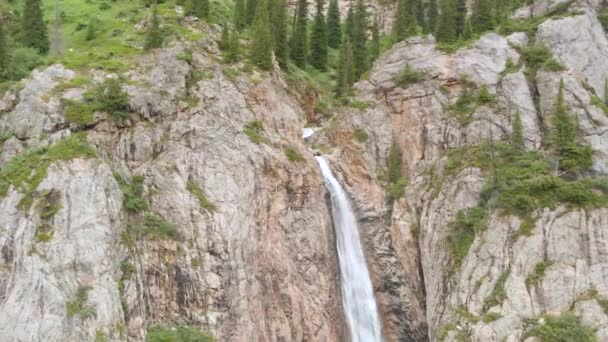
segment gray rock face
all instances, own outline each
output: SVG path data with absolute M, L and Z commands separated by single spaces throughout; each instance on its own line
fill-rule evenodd
M 123 75 L 133 81 L 123 88 L 129 93 L 132 111 L 130 122 L 118 125 L 105 117 L 87 131 L 89 143 L 96 148 L 98 159 L 80 159 L 52 164 L 36 194 L 58 193 L 58 211 L 50 218 L 40 219 L 41 206 L 35 203 L 27 213 L 17 206 L 23 194 L 12 186 L 0 202 L 0 299 L 0 334 L 10 340 L 84 341 L 103 333 L 107 340 L 143 340 L 147 329 L 154 324 L 174 322 L 199 326 L 222 341 L 339 341 L 345 334 L 332 223 L 326 200 L 326 192 L 313 157 L 300 141 L 302 111 L 277 75 L 240 75 L 234 82 L 225 77 L 214 58 L 194 52 L 192 64 L 182 61 L 183 45 L 141 59 L 141 68 Z M 4 143 L 0 168 L 14 155 L 49 144 L 69 133 L 57 106 L 59 97 L 70 95 L 48 93 L 57 78 L 69 79 L 73 72 L 54 66 L 34 74 L 27 82 L 13 111 L 0 117 L 1 132 L 17 136 Z M 142 197 L 150 210 L 176 228 L 176 238 L 143 238 L 129 244 L 124 235 L 130 225 L 139 224 L 144 213 L 133 213 L 123 208 L 124 197 L 112 173 L 130 181 L 136 174 L 144 177 Z M 255 145 L 244 132 L 245 124 L 259 119 L 265 127 L 259 133 L 266 142 Z M 77 299 L 78 291 L 86 293 L 80 307 L 86 311 L 68 317 L 68 304 Z M 283 151 L 289 146 L 304 155 L 303 163 L 290 162 Z M 193 68 L 208 75 L 190 86 L 185 85 Z M 196 195 L 202 194 L 215 208 L 207 207 Z M 53 233 L 39 242 L 41 229 Z M 187 96 L 195 100 L 189 107 L 183 99 Z M 254 85 L 250 78 L 263 79 Z M 108 75 L 96 75 L 99 81 Z

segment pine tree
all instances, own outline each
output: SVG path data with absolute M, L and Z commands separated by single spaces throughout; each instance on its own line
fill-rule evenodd
M 393 33 L 395 37 L 396 41 L 400 41 L 417 33 L 417 25 L 415 13 L 415 7 L 411 5 L 413 0 L 398 0 L 397 7 L 395 14 L 394 22 L 393 27 Z
M 424 10 L 424 5 L 423 0 L 414 0 L 415 2 L 415 13 L 416 21 L 419 27 L 425 32 L 427 31 L 427 25 Z
M 355 80 L 354 73 L 355 73 L 354 64 L 354 59 L 353 48 L 349 36 L 346 36 L 342 45 L 342 49 L 338 74 L 338 80 L 337 85 L 336 92 L 338 96 L 345 96 L 349 94 L 352 86 Z
M 430 0 L 429 3 L 427 13 L 427 24 L 429 32 L 435 33 L 437 29 L 437 23 L 438 13 L 437 0 Z
M 7 40 L 4 27 L 4 20 L 0 19 L 0 80 L 6 77 L 7 68 L 8 64 L 8 49 Z
M 473 33 L 473 28 L 470 20 L 468 18 L 465 22 L 465 25 L 464 30 L 462 34 L 463 39 L 466 40 L 467 40 L 473 37 L 474 31 Z
M 473 12 L 471 18 L 473 28 L 476 33 L 481 33 L 493 29 L 494 26 L 492 14 L 492 9 L 489 0 L 475 0 L 473 7 Z
M 287 30 L 286 22 L 287 18 L 287 0 L 271 0 L 270 13 L 271 25 L 271 31 L 273 35 L 274 45 L 273 45 L 275 56 L 281 67 L 284 68 L 287 66 L 288 53 Z
M 466 0 L 456 0 L 456 4 L 455 6 L 456 10 L 455 12 L 456 30 L 456 34 L 457 36 L 462 35 L 465 29 L 465 24 L 467 17 L 467 7 Z
M 354 68 L 355 72 L 354 76 L 354 80 L 358 80 L 367 70 L 368 56 L 368 51 L 367 44 L 369 27 L 367 9 L 364 0 L 358 0 L 357 3 L 354 17 L 352 34 L 352 38 L 354 62 Z
M 328 45 L 332 48 L 337 48 L 340 46 L 342 38 L 342 31 L 340 20 L 340 13 L 338 4 L 338 0 L 330 0 L 327 16 Z
M 441 0 L 441 13 L 437 25 L 436 38 L 438 42 L 443 43 L 450 43 L 455 42 L 457 38 L 456 31 L 455 4 L 453 0 Z
M 253 23 L 256 12 L 258 0 L 247 0 L 246 7 L 245 20 L 247 25 L 249 25 Z
M 260 68 L 266 70 L 272 69 L 272 52 L 273 40 L 270 25 L 268 9 L 268 0 L 259 0 L 257 6 L 252 29 L 252 34 L 253 40 L 251 50 L 251 58 L 253 63 Z
M 309 61 L 311 65 L 317 69 L 322 71 L 326 70 L 328 55 L 328 41 L 326 29 L 326 24 L 324 14 L 324 0 L 316 0 L 316 13 L 313 25 L 310 42 L 310 56 Z
M 229 30 L 228 35 L 226 46 L 224 52 L 224 60 L 229 63 L 237 62 L 240 58 L 240 45 L 239 32 L 236 30 Z
M 234 13 L 234 25 L 236 29 L 240 31 L 244 29 L 247 22 L 246 21 L 246 13 L 245 0 L 236 0 L 235 2 Z
M 163 42 L 163 38 L 161 30 L 159 24 L 159 20 L 156 6 L 154 6 L 153 11 L 151 22 L 146 34 L 144 45 L 144 50 L 148 50 L 161 47 Z
M 563 80 L 561 80 L 557 99 L 552 120 L 552 128 L 550 134 L 550 143 L 554 154 L 556 155 L 559 169 L 568 173 L 576 175 L 583 171 L 588 170 L 592 164 L 592 153 L 589 147 L 578 144 L 576 140 L 576 127 L 567 110 L 564 100 L 564 87 Z
M 95 39 L 97 32 L 97 21 L 96 17 L 92 17 L 90 20 L 88 25 L 87 26 L 87 30 L 85 38 L 86 41 L 90 41 L 94 39 Z
M 370 61 L 369 65 L 373 64 L 373 62 L 377 59 L 380 54 L 380 32 L 378 18 L 379 17 L 375 16 L 373 24 L 371 28 L 371 31 L 372 39 L 370 43 L 369 56 L 370 54 Z
M 201 19 L 208 19 L 210 7 L 209 0 L 188 0 L 186 8 L 186 15 L 192 15 L 197 17 Z
M 24 46 L 36 49 L 41 53 L 48 53 L 50 46 L 46 24 L 43 19 L 43 15 L 40 0 L 25 0 L 25 4 L 23 17 L 22 28 L 23 37 L 22 42 Z
M 308 49 L 307 42 L 308 44 L 307 33 L 307 23 L 308 7 L 307 0 L 298 0 L 296 16 L 295 30 L 292 37 L 291 46 L 291 58 L 298 67 L 304 68 L 306 64 L 306 58 Z
M 523 129 L 522 125 L 521 118 L 519 111 L 516 111 L 512 120 L 512 131 L 510 139 L 511 141 L 511 145 L 515 148 L 520 150 L 524 148 L 524 142 Z

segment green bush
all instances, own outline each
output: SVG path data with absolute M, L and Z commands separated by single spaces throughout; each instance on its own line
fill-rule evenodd
M 64 116 L 69 123 L 81 124 L 86 126 L 91 124 L 95 121 L 94 118 L 94 107 L 88 104 L 74 101 L 66 99 L 62 99 L 61 102 L 64 108 Z
M 188 180 L 186 187 L 189 192 L 197 199 L 201 207 L 202 208 L 209 212 L 213 212 L 217 209 L 216 205 L 209 200 L 202 189 L 192 180 Z
M 449 223 L 448 228 L 447 240 L 448 246 L 452 254 L 455 268 L 460 265 L 467 255 L 470 247 L 473 244 L 476 234 L 484 231 L 487 227 L 487 211 L 483 208 L 476 207 L 465 210 L 460 210 L 453 221 Z
M 87 103 L 95 110 L 106 112 L 115 120 L 124 120 L 129 118 L 129 99 L 127 94 L 121 89 L 121 80 L 117 78 L 107 78 L 105 81 L 86 93 L 84 96 Z
M 268 138 L 262 136 L 263 129 L 263 122 L 259 120 L 255 120 L 247 123 L 244 127 L 244 133 L 249 137 L 250 141 L 256 144 L 264 143 L 268 143 L 270 142 Z
M 6 79 L 17 81 L 28 76 L 33 69 L 42 63 L 43 59 L 39 54 L 37 49 L 22 47 L 18 47 L 11 51 L 8 66 L 6 69 Z
M 213 342 L 214 340 L 211 336 L 194 327 L 183 326 L 173 327 L 166 327 L 159 324 L 148 329 L 145 340 L 145 342 Z
M 544 316 L 544 324 L 536 324 L 531 330 L 527 332 L 526 337 L 535 336 L 539 338 L 541 342 L 597 342 L 598 340 L 595 336 L 593 329 L 583 325 L 579 317 L 568 311 L 560 316 Z
M 175 225 L 169 223 L 157 214 L 153 213 L 145 213 L 142 220 L 137 223 L 130 223 L 127 228 L 131 236 L 135 236 L 137 238 L 144 238 L 150 240 L 157 240 L 161 239 L 176 240 L 178 239 L 178 233 Z
M 407 88 L 409 86 L 420 82 L 424 80 L 424 73 L 409 66 L 407 63 L 404 69 L 398 76 L 396 76 L 394 80 L 396 84 L 403 88 Z
M 402 154 L 399 146 L 394 140 L 389 149 L 387 159 L 387 181 L 386 190 L 390 200 L 393 201 L 403 197 L 405 193 L 405 187 L 407 184 L 407 180 L 402 173 Z
M 367 133 L 364 129 L 358 128 L 353 131 L 352 136 L 355 140 L 361 143 L 362 143 L 366 142 L 369 138 L 368 134 Z
M 285 149 L 285 154 L 288 160 L 291 162 L 301 163 L 305 161 L 304 157 L 293 147 L 290 146 Z
M 496 283 L 492 292 L 484 301 L 484 309 L 488 309 L 494 306 L 502 304 L 502 303 L 507 297 L 505 286 L 506 281 L 510 273 L 510 269 L 501 274 Z
M 66 308 L 67 316 L 70 318 L 75 316 L 79 316 L 83 320 L 90 318 L 96 317 L 96 309 L 86 304 L 88 297 L 88 292 L 93 288 L 89 286 L 80 286 L 77 291 L 76 296 L 71 300 L 66 303 Z
M 139 175 L 133 176 L 131 184 L 127 182 L 118 175 L 116 173 L 114 176 L 118 183 L 121 190 L 123 194 L 123 205 L 129 212 L 134 213 L 140 212 L 146 210 L 148 207 L 146 201 L 143 196 L 144 190 L 143 186 L 144 180 L 144 176 Z
M 528 288 L 531 288 L 537 286 L 544 276 L 546 272 L 546 271 L 552 264 L 552 262 L 548 261 L 541 261 L 535 265 L 534 271 L 527 277 L 525 282 Z

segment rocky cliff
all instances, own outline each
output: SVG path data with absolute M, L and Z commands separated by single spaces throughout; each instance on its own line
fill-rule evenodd
M 564 1 L 537 1 L 514 15 L 535 22 L 507 32 L 491 33 L 452 53 L 441 49 L 431 36 L 413 38 L 395 45 L 377 60 L 367 78 L 356 85 L 356 98 L 363 106 L 339 109 L 307 145 L 300 139 L 308 107 L 278 69 L 262 73 L 245 64 L 226 65 L 218 61 L 217 30 L 209 28 L 211 37 L 197 43 L 180 42 L 139 59 L 137 68 L 122 74 L 91 72 L 86 83 L 78 73 L 56 64 L 33 72 L 17 89 L 7 92 L 0 104 L 0 336 L 9 341 L 143 340 L 148 329 L 158 323 L 201 327 L 220 341 L 348 341 L 342 309 L 338 267 L 329 200 L 311 150 L 324 151 L 355 206 L 387 341 L 535 341 L 532 330 L 573 314 L 602 341 L 608 339 L 608 211 L 604 202 L 575 206 L 572 199 L 527 207 L 524 215 L 483 201 L 499 167 L 511 161 L 500 152 L 513 134 L 514 120 L 519 117 L 525 146 L 526 171 L 545 157 L 558 95 L 575 121 L 580 142 L 591 147 L 594 165 L 580 177 L 590 182 L 608 175 L 607 117 L 605 87 L 608 76 L 608 37 L 597 17 L 598 0 L 580 0 L 563 5 Z M 128 118 L 117 121 L 104 111 L 91 111 L 89 119 L 75 118 L 69 106 L 109 80 L 119 78 L 128 98 Z M 403 174 L 408 180 L 401 197 L 387 191 L 386 167 L 392 144 L 399 146 Z M 463 231 L 466 249 L 454 249 L 455 230 L 463 219 L 465 228 L 483 222 L 473 229 Z M 537 170 L 550 178 L 553 164 L 549 161 Z M 484 219 L 475 221 L 467 215 L 482 207 Z M 597 186 L 590 195 L 601 197 L 606 189 Z M 531 188 L 542 179 L 524 179 Z M 538 63 L 534 49 L 545 57 Z

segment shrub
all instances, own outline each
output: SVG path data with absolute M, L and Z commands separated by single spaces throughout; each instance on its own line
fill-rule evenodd
M 261 135 L 264 129 L 263 126 L 263 122 L 259 120 L 255 120 L 247 123 L 244 127 L 244 133 L 249 137 L 250 141 L 256 144 L 265 143 L 269 143 L 269 139 Z
M 27 77 L 34 68 L 42 63 L 42 58 L 39 54 L 37 49 L 22 47 L 16 47 L 10 55 L 8 65 L 6 69 L 6 77 L 10 80 L 18 81 L 25 77 Z
M 192 180 L 188 180 L 186 187 L 189 192 L 197 199 L 201 207 L 209 212 L 214 212 L 217 208 L 215 204 L 210 201 L 206 196 L 203 190 Z
M 548 261 L 541 261 L 535 265 L 534 271 L 526 278 L 526 284 L 529 288 L 537 286 L 544 276 L 546 271 L 552 264 L 552 262 Z
M 51 227 L 47 224 L 40 224 L 36 229 L 35 235 L 34 237 L 36 242 L 43 243 L 45 243 L 51 241 L 52 237 L 53 237 L 54 233 Z
M 502 273 L 496 282 L 493 290 L 489 296 L 484 300 L 484 309 L 488 309 L 494 306 L 499 305 L 507 298 L 505 287 L 505 283 L 510 273 L 510 268 Z
M 470 247 L 473 244 L 476 234 L 485 230 L 487 222 L 487 211 L 483 208 L 476 207 L 465 210 L 460 210 L 457 214 L 454 221 L 450 222 L 448 226 L 448 234 L 447 238 L 448 246 L 452 254 L 455 266 L 459 266 L 467 255 Z
M 293 147 L 287 147 L 285 150 L 285 154 L 288 160 L 291 162 L 301 163 L 305 161 L 304 157 Z
M 608 115 L 608 105 L 603 101 L 597 95 L 593 95 L 591 99 L 592 100 L 592 104 L 598 107 L 603 110 L 604 114 Z
M 406 89 L 410 85 L 418 83 L 424 80 L 424 73 L 409 66 L 407 63 L 404 69 L 398 76 L 396 76 L 394 80 L 396 84 Z
M 134 213 L 142 211 L 147 209 L 147 205 L 146 201 L 143 197 L 143 193 L 144 191 L 143 187 L 144 177 L 140 175 L 133 176 L 131 184 L 127 182 L 118 175 L 116 173 L 114 176 L 117 181 L 122 192 L 124 197 L 123 200 L 123 204 L 127 211 Z
M 583 325 L 579 317 L 568 311 L 560 316 L 544 316 L 544 324 L 538 324 L 531 329 L 526 335 L 526 337 L 535 336 L 539 338 L 541 342 L 596 342 L 597 340 L 592 329 Z
M 364 129 L 358 128 L 353 131 L 352 136 L 355 140 L 361 143 L 362 143 L 366 142 L 369 138 L 368 134 L 367 133 Z
M 138 238 L 143 238 L 151 240 L 157 240 L 161 239 L 176 240 L 178 239 L 178 233 L 175 225 L 169 223 L 157 214 L 153 213 L 145 213 L 140 223 L 130 224 L 127 228 L 130 234 Z
M 76 297 L 66 303 L 66 308 L 67 316 L 71 318 L 71 317 L 76 316 L 80 316 L 83 321 L 89 318 L 96 317 L 96 309 L 86 304 L 88 297 L 88 292 L 93 288 L 89 286 L 80 286 L 77 291 Z
M 128 95 L 121 89 L 121 80 L 117 78 L 107 78 L 104 82 L 85 94 L 85 100 L 96 110 L 107 112 L 113 119 L 120 120 L 124 120 L 129 118 L 129 102 Z
M 479 90 L 477 96 L 477 103 L 482 105 L 486 105 L 495 103 L 496 99 L 494 95 L 490 93 L 486 85 L 483 85 Z
M 359 109 L 360 111 L 364 111 L 368 109 L 369 107 L 369 103 L 364 101 L 358 100 L 352 100 L 349 102 L 349 106 L 352 108 Z
M 40 219 L 46 220 L 52 218 L 61 208 L 60 195 L 59 191 L 54 190 L 45 191 L 46 192 L 42 195 L 42 199 L 40 205 Z
M 174 341 L 203 342 L 212 342 L 215 340 L 210 336 L 196 328 L 187 326 L 169 327 L 165 327 L 160 325 L 156 325 L 148 329 L 145 339 L 145 342 L 170 342 Z
M 66 99 L 62 99 L 61 102 L 64 108 L 64 116 L 69 123 L 79 124 L 84 125 L 90 125 L 95 121 L 94 116 L 94 107 L 88 104 L 74 101 Z

